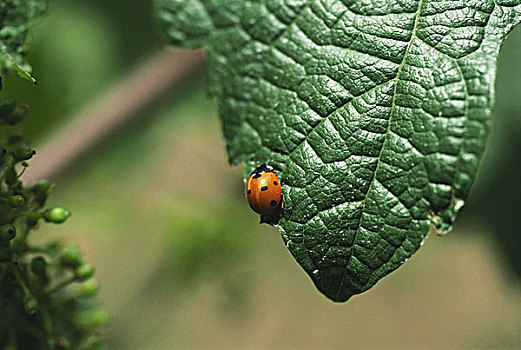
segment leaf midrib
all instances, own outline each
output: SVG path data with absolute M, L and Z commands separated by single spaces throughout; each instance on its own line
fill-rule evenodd
M 336 299 L 338 299 L 344 283 L 347 272 L 347 268 L 353 256 L 357 237 L 361 227 L 362 218 L 366 208 L 366 203 L 368 196 L 374 185 L 379 167 L 381 163 L 381 157 L 384 149 L 387 142 L 391 124 L 396 105 L 396 97 L 398 82 L 404 65 L 409 55 L 410 50 L 414 41 L 417 37 L 416 36 L 417 26 L 419 21 L 423 0 L 419 0 L 412 31 L 411 38 L 408 45 L 395 77 L 392 81 L 394 82 L 394 87 L 390 114 L 384 140 L 377 159 L 377 164 L 371 181 L 362 203 L 362 208 L 353 240 L 353 244 L 342 275 L 336 295 Z

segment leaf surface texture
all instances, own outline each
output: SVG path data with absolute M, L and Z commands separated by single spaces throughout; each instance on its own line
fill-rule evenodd
M 284 208 L 277 225 L 288 248 L 322 293 L 334 301 L 346 301 L 353 295 L 364 291 L 405 262 L 421 245 L 433 224 L 440 234 L 449 231 L 473 183 L 490 129 L 496 62 L 502 41 L 520 20 L 521 0 L 457 1 L 405 0 L 400 1 L 278 0 L 249 1 L 227 0 L 155 0 L 158 21 L 164 40 L 172 45 L 192 48 L 204 46 L 207 54 L 211 93 L 217 96 L 230 163 L 244 162 L 246 175 L 260 163 L 267 162 L 276 168 L 283 183 Z

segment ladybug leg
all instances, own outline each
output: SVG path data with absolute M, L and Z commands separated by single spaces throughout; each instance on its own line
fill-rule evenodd
M 265 216 L 261 215 L 260 218 L 260 223 L 258 224 L 263 224 L 263 223 L 271 225 L 277 224 L 276 223 L 278 219 L 276 217 L 272 216 Z
M 260 215 L 260 224 L 266 223 L 267 224 L 272 225 L 272 226 L 277 224 L 280 218 L 280 211 L 277 212 L 269 216 Z
M 286 201 L 285 203 L 284 197 L 282 197 L 281 204 L 281 209 L 285 210 L 289 210 L 293 209 L 293 206 L 286 206 Z

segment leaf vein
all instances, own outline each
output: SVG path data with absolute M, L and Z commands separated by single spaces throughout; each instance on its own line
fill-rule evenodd
M 389 133 L 395 107 L 396 97 L 398 82 L 403 67 L 408 57 L 411 48 L 416 36 L 416 32 L 423 3 L 423 0 L 419 0 L 415 19 L 410 41 L 397 73 L 394 79 L 395 86 L 394 87 L 392 103 L 391 108 L 386 135 L 380 151 L 375 171 L 364 200 L 361 214 L 358 221 L 358 227 L 355 233 L 353 242 L 356 243 L 356 239 L 362 222 L 362 217 L 366 207 L 367 199 L 372 187 L 374 186 L 375 181 L 378 171 L 383 150 L 387 141 L 387 136 Z M 353 248 L 350 255 L 347 260 L 343 275 L 340 281 L 336 297 L 339 298 L 339 294 L 341 293 L 347 272 L 349 263 L 353 256 Z

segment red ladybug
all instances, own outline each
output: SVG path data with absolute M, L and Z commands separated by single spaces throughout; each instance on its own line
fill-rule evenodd
M 261 222 L 267 222 L 263 217 L 270 217 L 280 209 L 282 197 L 280 180 L 274 172 L 272 167 L 266 164 L 260 164 L 250 175 L 247 181 L 246 188 L 246 195 L 251 208 L 256 212 L 261 215 Z

